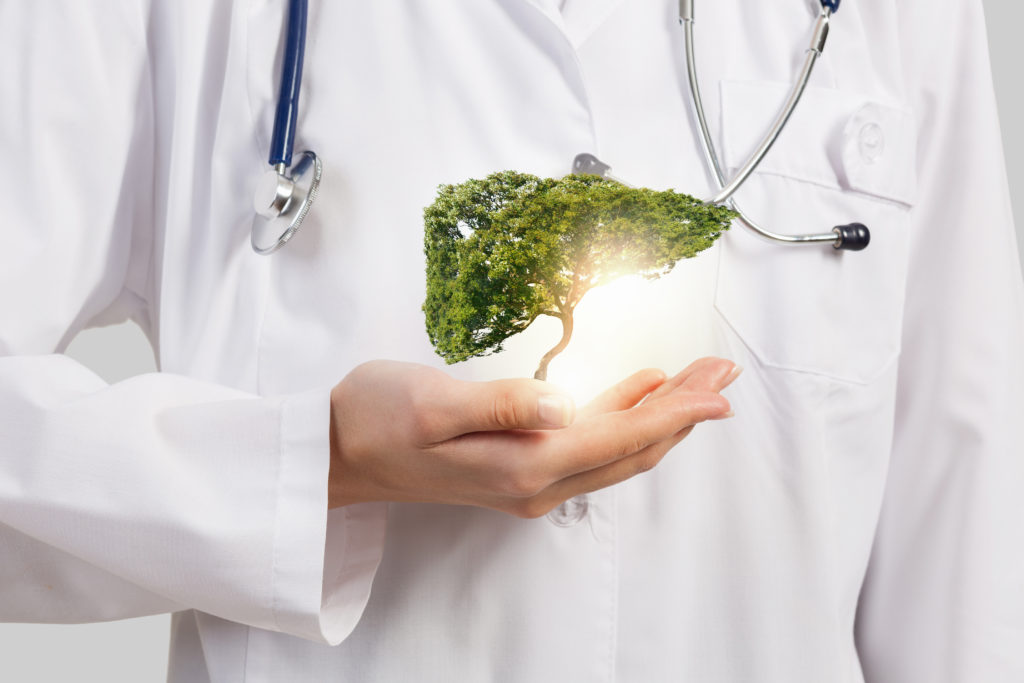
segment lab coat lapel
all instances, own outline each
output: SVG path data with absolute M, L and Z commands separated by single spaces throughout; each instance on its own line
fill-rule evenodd
M 526 0 L 552 21 L 567 37 L 574 48 L 579 48 L 585 41 L 608 17 L 624 0 Z
M 566 33 L 566 27 L 560 5 L 559 0 L 526 0 L 526 2 L 534 7 L 544 15 L 564 33 Z

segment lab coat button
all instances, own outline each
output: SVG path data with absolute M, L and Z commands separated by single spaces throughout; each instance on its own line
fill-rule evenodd
M 881 158 L 885 150 L 885 137 L 882 128 L 876 123 L 866 123 L 861 129 L 859 135 L 859 143 L 860 153 L 864 161 L 868 164 L 873 164 Z
M 581 495 L 572 498 L 564 502 L 547 514 L 547 518 L 554 524 L 561 527 L 570 527 L 580 522 L 587 514 L 589 507 L 589 498 L 585 495 Z

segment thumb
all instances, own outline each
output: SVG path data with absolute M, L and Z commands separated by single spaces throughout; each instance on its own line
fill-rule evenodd
M 488 382 L 461 382 L 455 398 L 457 405 L 451 407 L 450 416 L 453 435 L 483 431 L 522 429 L 529 430 L 563 428 L 572 423 L 575 417 L 575 403 L 569 395 L 554 386 L 542 381 L 530 379 L 506 379 Z

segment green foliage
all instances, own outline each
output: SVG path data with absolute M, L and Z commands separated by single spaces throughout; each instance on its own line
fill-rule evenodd
M 680 259 L 689 258 L 710 247 L 736 215 L 724 206 L 705 206 L 698 199 L 675 192 L 633 188 L 596 176 L 571 175 L 555 180 L 505 170 L 482 179 L 441 186 L 435 202 L 425 209 L 425 249 L 427 260 L 427 296 L 423 307 L 429 336 L 437 352 L 449 363 L 501 351 L 504 340 L 526 329 L 540 314 L 561 318 L 567 330 L 562 349 L 571 333 L 571 313 L 587 291 L 624 275 L 638 273 L 652 280 L 670 272 Z

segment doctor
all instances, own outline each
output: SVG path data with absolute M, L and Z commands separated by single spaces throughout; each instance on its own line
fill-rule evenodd
M 312 2 L 297 149 L 315 148 L 325 161 L 320 196 L 301 233 L 270 259 L 250 249 L 251 197 L 269 145 L 284 16 L 284 2 L 115 2 L 98 7 L 53 0 L 0 7 L 0 131 L 3 244 L 0 274 L 0 619 L 77 623 L 174 611 L 170 681 L 398 681 L 1007 682 L 1024 680 L 1024 363 L 1024 298 L 1003 167 L 979 1 L 859 0 L 836 14 L 830 43 L 793 122 L 739 196 L 745 209 L 776 230 L 800 233 L 857 220 L 872 226 L 872 246 L 860 253 L 775 245 L 735 227 L 712 249 L 655 283 L 631 283 L 576 316 L 578 345 L 552 364 L 551 385 L 524 380 L 552 331 L 537 325 L 502 354 L 445 369 L 430 348 L 423 326 L 422 212 L 438 186 L 508 168 L 559 177 L 577 152 L 594 152 L 634 183 L 707 195 L 712 189 L 690 115 L 676 0 L 531 0 Z M 730 169 L 742 163 L 785 96 L 815 11 L 811 2 L 748 3 L 721 0 L 700 5 L 698 44 L 709 121 Z M 156 347 L 161 372 L 109 386 L 60 353 L 79 329 L 136 319 Z

